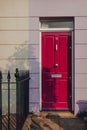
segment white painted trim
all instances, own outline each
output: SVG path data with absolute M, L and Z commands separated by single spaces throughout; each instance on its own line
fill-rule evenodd
M 74 95 L 75 97 L 74 87 L 74 83 L 75 85 L 74 81 L 75 83 L 74 78 L 74 32 L 72 30 L 72 111 L 74 111 L 74 104 L 75 106 L 74 101 L 74 97 L 75 99 Z
M 40 42 L 40 112 L 42 109 L 42 57 L 41 59 L 42 55 L 42 51 L 41 53 L 42 49 L 41 51 L 42 46 L 41 41 L 42 37 L 41 36 L 41 31 L 40 33 L 40 40 L 39 38 Z
M 55 31 L 59 32 L 63 32 L 61 31 L 65 32 L 64 31 L 68 32 L 66 31 L 70 32 L 68 31 L 73 31 L 73 28 L 41 28 L 40 31 L 45 32 L 57 32 Z

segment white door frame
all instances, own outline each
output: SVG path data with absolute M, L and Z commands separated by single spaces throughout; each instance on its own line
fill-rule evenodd
M 42 109 L 42 69 L 41 71 L 42 67 L 42 58 L 41 60 L 42 54 L 41 50 L 42 44 L 41 42 L 42 38 L 41 36 L 43 35 L 41 33 L 44 32 L 71 32 L 72 36 L 72 111 L 74 111 L 75 101 L 75 94 L 74 90 L 75 84 L 75 75 L 74 77 L 75 73 L 75 69 L 74 64 L 75 64 L 74 59 L 74 30 L 70 28 L 50 28 L 52 29 L 48 28 L 50 29 L 40 29 L 40 108 L 40 112 Z

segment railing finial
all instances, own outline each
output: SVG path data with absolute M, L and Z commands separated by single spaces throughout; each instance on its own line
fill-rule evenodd
M 18 78 L 19 76 L 19 71 L 17 67 L 16 70 L 15 77 Z
M 9 70 L 8 72 L 7 79 L 11 79 L 10 72 Z
M 0 79 L 2 79 L 2 71 L 0 71 Z

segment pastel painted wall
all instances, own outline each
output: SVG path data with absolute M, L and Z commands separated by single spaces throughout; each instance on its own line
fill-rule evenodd
M 31 77 L 30 81 L 29 94 L 30 92 L 29 97 L 29 111 L 32 112 L 32 111 L 36 113 L 39 112 L 40 108 L 40 84 L 41 80 L 40 79 L 40 67 L 41 69 L 40 64 L 40 39 L 39 35 L 40 37 L 39 26 L 39 19 L 37 17 L 33 18 L 35 17 L 30 17 L 29 20 L 29 63 L 30 77 Z
M 86 110 L 87 112 L 87 93 L 86 95 L 87 89 L 87 66 L 86 68 L 87 64 L 87 35 L 86 37 L 87 33 L 87 27 L 86 23 L 87 21 L 87 17 L 85 16 L 83 17 L 75 17 L 75 112 L 81 111 L 85 111 Z
M 86 0 L 82 1 L 76 0 L 77 1 L 69 0 L 35 0 L 30 0 L 29 9 L 30 22 L 29 23 L 29 44 L 30 48 L 29 55 L 29 63 L 31 75 L 30 88 L 30 97 L 29 101 L 30 103 L 29 110 L 32 111 L 37 111 L 41 110 L 41 96 L 40 98 L 41 92 L 41 78 L 40 74 L 41 68 L 41 63 L 40 43 L 40 35 L 39 18 L 42 17 L 74 17 L 74 26 L 75 24 L 74 31 L 74 59 L 75 69 L 75 73 L 74 92 L 74 110 L 75 114 L 80 111 L 85 110 L 87 110 L 87 9 L 86 4 L 87 6 L 87 2 Z M 35 96 L 33 95 L 36 94 Z
M 6 81 L 7 71 L 10 70 L 11 74 L 11 81 L 15 81 L 14 75 L 15 71 L 15 68 L 24 69 L 29 69 L 29 0 L 0 0 L 0 70 L 2 70 L 3 74 L 3 81 Z M 15 89 L 15 85 L 11 84 L 11 111 L 14 112 L 15 112 L 16 108 L 15 107 L 16 100 L 15 99 L 16 90 Z M 3 92 L 2 90 L 3 98 L 3 113 L 7 113 L 7 85 L 5 84 L 3 84 Z

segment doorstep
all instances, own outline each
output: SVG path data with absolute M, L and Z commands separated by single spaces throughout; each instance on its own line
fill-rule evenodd
M 64 128 L 63 128 L 58 124 L 60 123 L 56 123 L 56 122 L 52 120 L 53 118 L 57 120 L 58 122 L 59 117 L 66 118 L 75 118 L 74 114 L 73 114 L 70 112 L 64 112 L 50 111 L 46 112 L 48 111 L 44 112 L 41 112 L 37 115 L 33 115 L 31 119 L 32 120 L 31 127 L 33 130 L 64 130 Z
M 22 130 L 87 130 L 87 125 L 80 119 L 76 117 L 75 116 L 73 113 L 69 112 L 53 112 L 49 111 L 51 112 L 41 112 L 37 115 L 36 116 L 35 114 L 29 115 L 24 124 L 24 126 Z

